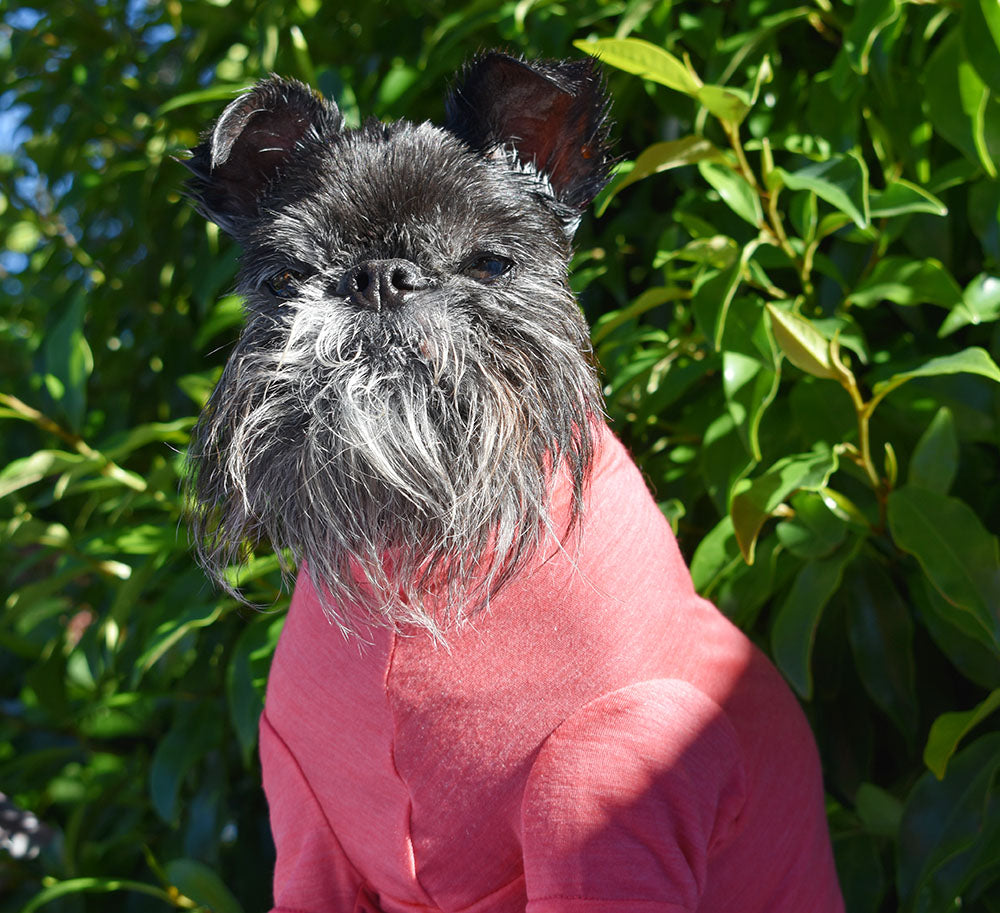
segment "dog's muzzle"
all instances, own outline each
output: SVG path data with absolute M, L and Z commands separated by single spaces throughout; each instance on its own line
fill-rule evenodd
M 339 296 L 344 297 L 357 306 L 378 312 L 385 308 L 393 308 L 402 305 L 407 295 L 428 286 L 430 281 L 422 275 L 416 264 L 404 259 L 367 260 L 351 268 L 341 279 L 337 291 Z

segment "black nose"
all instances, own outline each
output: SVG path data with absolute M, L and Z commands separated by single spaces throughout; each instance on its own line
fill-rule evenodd
M 402 304 L 406 293 L 428 286 L 428 280 L 422 276 L 418 267 L 410 261 L 401 259 L 368 260 L 350 269 L 342 278 L 338 287 L 338 294 L 347 298 L 356 305 L 377 311 Z

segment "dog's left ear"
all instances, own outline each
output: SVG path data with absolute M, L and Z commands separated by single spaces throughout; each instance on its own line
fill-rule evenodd
M 239 234 L 241 227 L 259 215 L 259 204 L 266 193 L 279 183 L 289 164 L 306 151 L 310 144 L 322 144 L 341 129 L 342 119 L 335 104 L 324 100 L 302 83 L 273 76 L 258 83 L 251 91 L 232 102 L 214 124 L 201 143 L 183 163 L 194 175 L 187 186 L 203 214 L 231 234 Z
M 475 149 L 486 152 L 497 147 L 514 147 L 521 162 L 531 164 L 548 178 L 557 201 L 578 212 L 588 205 L 607 181 L 612 162 L 607 141 L 609 102 L 596 61 L 589 59 L 577 61 L 526 61 L 493 51 L 470 62 L 460 75 L 458 83 L 447 100 L 447 128 Z

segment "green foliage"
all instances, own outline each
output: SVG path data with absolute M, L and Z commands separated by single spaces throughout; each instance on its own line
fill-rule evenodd
M 183 170 L 174 160 L 233 94 L 269 70 L 303 78 L 336 100 L 352 125 L 366 115 L 441 119 L 443 86 L 469 51 L 499 44 L 544 57 L 593 52 L 607 61 L 623 160 L 579 236 L 573 283 L 592 322 L 613 426 L 637 457 L 689 555 L 696 584 L 768 651 L 805 703 L 823 755 L 834 843 L 849 911 L 1000 911 L 1000 562 L 996 537 L 1000 512 L 1000 182 L 1000 15 L 993 0 L 908 4 L 896 0 L 715 2 L 632 0 L 319 4 L 318 0 L 76 4 L 56 0 L 37 10 L 5 6 L 0 27 L 4 121 L 19 142 L 0 149 L 0 289 L 0 571 L 2 575 L 0 788 L 57 828 L 58 840 L 32 863 L 0 858 L 0 905 L 6 910 L 263 909 L 272 857 L 254 747 L 266 671 L 284 616 L 275 559 L 261 554 L 240 577 L 257 614 L 210 590 L 189 556 L 178 486 L 186 437 L 239 327 L 239 302 L 229 294 L 237 252 L 182 201 Z

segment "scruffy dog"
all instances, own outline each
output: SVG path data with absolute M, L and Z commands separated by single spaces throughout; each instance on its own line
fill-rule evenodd
M 492 52 L 467 65 L 448 101 L 445 127 L 403 121 L 346 129 L 336 108 L 298 83 L 271 77 L 227 108 L 188 161 L 198 208 L 240 242 L 247 325 L 197 426 L 191 451 L 194 523 L 203 561 L 214 577 L 261 539 L 294 554 L 301 571 L 270 677 L 260 748 L 277 852 L 274 909 L 288 913 L 456 911 L 608 911 L 834 913 L 843 909 L 832 862 L 815 747 L 799 707 L 773 667 L 715 608 L 697 597 L 670 531 L 628 455 L 606 427 L 585 325 L 566 281 L 571 239 L 582 212 L 608 178 L 607 99 L 591 62 L 525 61 Z

